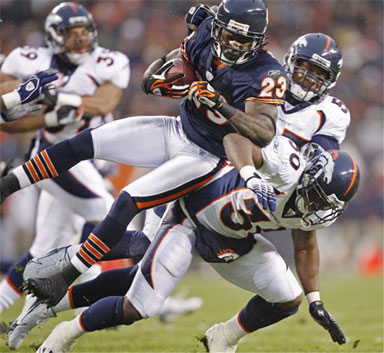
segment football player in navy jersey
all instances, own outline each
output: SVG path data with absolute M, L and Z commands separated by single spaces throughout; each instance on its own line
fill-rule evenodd
M 136 180 L 122 190 L 107 216 L 93 231 L 67 267 L 60 273 L 35 283 L 30 282 L 31 287 L 39 288 L 40 297 L 48 296 L 50 305 L 55 305 L 64 295 L 70 283 L 106 254 L 120 240 L 128 224 L 138 212 L 176 199 L 206 184 L 225 164 L 225 154 L 222 141 L 226 134 L 237 131 L 259 146 L 266 146 L 275 134 L 277 111 L 276 105 L 282 104 L 286 87 L 285 70 L 272 56 L 263 49 L 268 21 L 268 12 L 262 0 L 225 0 L 220 5 L 216 15 L 207 19 L 184 41 L 181 49 L 174 50 L 163 59 L 156 60 L 146 71 L 143 86 L 146 92 L 165 96 L 179 94 L 189 96 L 181 103 L 180 118 L 161 116 L 134 117 L 112 122 L 96 129 L 88 129 L 74 137 L 63 141 L 39 153 L 29 162 L 17 168 L 6 177 L 0 180 L 0 203 L 11 193 L 47 178 L 59 175 L 83 160 L 95 158 L 109 160 L 136 166 L 155 167 L 151 172 Z M 177 55 L 190 60 L 203 80 L 194 82 L 189 90 L 181 93 L 176 81 L 165 79 L 164 72 L 170 68 L 169 60 Z M 160 92 L 155 88 L 161 84 Z

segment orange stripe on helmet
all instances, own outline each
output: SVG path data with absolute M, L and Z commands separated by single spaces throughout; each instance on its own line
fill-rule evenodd
M 327 41 L 326 46 L 324 50 L 324 52 L 327 52 L 330 46 L 332 39 L 331 37 L 327 36 Z
M 353 186 L 356 180 L 358 170 L 357 165 L 354 159 L 351 157 L 352 162 L 353 166 L 353 174 L 351 182 L 347 189 L 343 195 L 344 196 L 346 196 Z

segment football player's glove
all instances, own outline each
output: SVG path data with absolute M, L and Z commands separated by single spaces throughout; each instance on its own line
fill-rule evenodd
M 59 127 L 71 124 L 81 119 L 84 113 L 84 106 L 77 107 L 69 106 L 61 106 L 59 108 L 47 113 L 44 115 L 45 119 L 45 124 L 47 128 Z
M 190 32 L 194 31 L 204 20 L 210 16 L 215 16 L 217 10 L 217 6 L 210 7 L 206 5 L 202 4 L 199 4 L 199 5 L 191 7 L 185 17 L 185 20 L 187 27 Z
M 50 83 L 58 79 L 57 70 L 51 69 L 47 69 L 49 70 L 42 71 L 32 76 L 19 86 L 17 90 L 20 97 L 21 104 L 27 103 L 32 101 L 39 97 L 42 93 L 54 87 Z
M 314 320 L 328 331 L 333 341 L 341 345 L 342 344 L 346 343 L 346 339 L 340 327 L 334 318 L 330 313 L 326 311 L 323 305 L 323 301 L 318 300 L 311 303 L 309 307 L 309 311 Z
M 202 104 L 206 106 L 209 110 L 214 111 L 219 109 L 223 105 L 224 101 L 220 95 L 208 82 L 204 81 L 194 81 L 190 86 L 188 97 L 191 101 L 193 99 L 197 105 Z
M 183 97 L 187 94 L 189 89 L 189 85 L 177 85 L 177 83 L 180 79 L 184 77 L 183 73 L 178 74 L 170 78 L 166 78 L 166 74 L 171 68 L 174 65 L 172 61 L 168 61 L 163 65 L 160 68 L 147 78 L 143 80 L 142 87 L 144 93 L 148 94 L 152 94 L 158 96 L 163 96 L 177 99 Z
M 13 106 L 15 107 L 9 109 L 5 112 L 1 112 L 2 120 L 9 122 L 20 118 L 28 114 L 39 110 L 43 108 L 43 105 L 39 104 L 37 104 L 37 100 L 35 100 L 21 105 Z
M 247 187 L 253 191 L 257 195 L 258 201 L 262 206 L 264 210 L 268 210 L 275 211 L 276 207 L 276 196 L 272 186 L 267 183 L 255 175 L 253 177 L 249 178 L 246 182 Z

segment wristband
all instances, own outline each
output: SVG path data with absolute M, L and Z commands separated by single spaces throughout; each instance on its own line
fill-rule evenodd
M 223 102 L 216 108 L 215 108 L 218 113 L 228 120 L 232 118 L 234 115 L 236 111 L 236 109 L 230 105 L 225 102 Z
M 319 291 L 314 291 L 312 292 L 311 292 L 307 294 L 306 295 L 306 299 L 307 297 L 308 304 L 312 304 L 311 303 L 316 301 L 320 301 L 320 295 Z
M 56 111 L 53 111 L 49 112 L 44 115 L 44 119 L 45 125 L 47 128 L 57 127 L 58 125 L 58 119 Z
M 256 168 L 255 167 L 250 165 L 246 165 L 241 168 L 239 172 L 240 175 L 245 181 L 247 185 L 248 180 L 256 176 L 254 175 L 257 174 Z
M 19 93 L 18 94 L 17 90 L 13 90 L 12 92 L 4 94 L 1 97 L 5 106 L 7 110 L 21 104 L 21 101 Z
M 82 103 L 82 97 L 76 94 L 60 93 L 59 93 L 57 97 L 57 101 L 56 104 L 62 106 L 66 105 L 75 107 L 79 107 Z

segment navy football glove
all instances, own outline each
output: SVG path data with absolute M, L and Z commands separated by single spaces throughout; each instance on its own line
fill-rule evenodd
M 32 101 L 40 96 L 44 92 L 48 90 L 53 87 L 50 83 L 58 79 L 57 71 L 52 69 L 47 69 L 49 70 L 42 71 L 28 78 L 25 82 L 21 84 L 17 90 L 20 97 L 21 104 L 27 103 Z
M 257 195 L 258 201 L 262 206 L 264 210 L 268 210 L 275 211 L 276 207 L 276 196 L 273 187 L 255 175 L 247 180 L 246 181 L 246 186 L 250 189 Z
M 217 8 L 216 6 L 210 7 L 206 5 L 202 4 L 199 4 L 199 5 L 191 7 L 185 17 L 185 21 L 188 29 L 191 32 L 195 30 L 204 20 L 210 16 L 215 16 L 215 15 Z
M 323 302 L 319 300 L 311 303 L 309 307 L 309 311 L 314 320 L 328 331 L 333 341 L 341 345 L 342 344 L 346 343 L 346 339 L 340 327 L 332 315 L 324 309 Z

